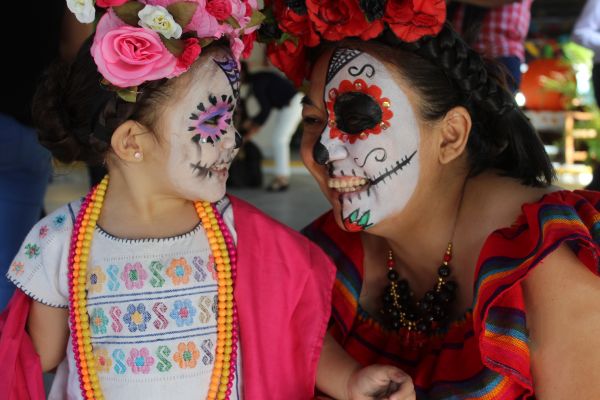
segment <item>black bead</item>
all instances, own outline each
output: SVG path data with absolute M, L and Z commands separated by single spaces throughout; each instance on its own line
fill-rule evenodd
M 396 320 L 392 322 L 392 327 L 394 330 L 398 330 L 401 326 L 400 322 Z
M 409 292 L 404 292 L 400 294 L 400 298 L 402 302 L 407 302 L 411 297 L 411 293 Z
M 412 312 L 409 312 L 407 315 L 407 319 L 411 321 L 416 321 L 418 317 L 416 313 Z
M 436 295 L 434 291 L 430 290 L 431 291 L 426 292 L 424 298 L 428 301 L 432 302 L 436 299 Z
M 454 298 L 454 293 L 450 291 L 446 290 L 443 289 L 439 294 L 439 298 L 442 302 L 447 303 L 451 302 Z
M 409 290 L 409 285 L 407 280 L 403 279 L 402 279 L 398 281 L 398 290 L 402 292 L 410 291 Z
M 393 303 L 393 298 L 391 294 L 389 293 L 385 293 L 383 297 L 383 303 L 387 305 Z
M 445 288 L 446 289 L 452 292 L 455 292 L 458 286 L 456 282 L 454 281 L 447 281 L 444 286 Z
M 393 309 L 391 313 L 390 312 L 391 317 L 396 318 L 400 317 L 398 316 L 400 315 L 398 310 L 397 309 Z
M 417 324 L 417 330 L 420 332 L 427 332 L 429 329 L 429 324 L 423 321 L 422 321 Z
M 431 308 L 431 302 L 427 301 L 428 300 L 424 300 L 420 302 L 419 301 L 418 308 L 423 312 L 425 312 L 430 310 Z
M 451 272 L 450 267 L 446 265 L 441 265 L 438 270 L 438 275 L 443 278 L 445 278 L 449 276 Z
M 399 278 L 399 276 L 398 272 L 392 269 L 391 268 L 388 272 L 387 276 L 390 281 L 394 282 L 398 280 Z

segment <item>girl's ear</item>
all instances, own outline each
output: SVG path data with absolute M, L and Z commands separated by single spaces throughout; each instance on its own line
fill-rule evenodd
M 119 126 L 114 132 L 111 139 L 111 145 L 112 149 L 118 158 L 127 162 L 139 162 L 143 161 L 144 151 L 142 141 L 138 140 L 137 136 L 144 133 L 148 133 L 146 129 L 136 121 L 128 120 Z

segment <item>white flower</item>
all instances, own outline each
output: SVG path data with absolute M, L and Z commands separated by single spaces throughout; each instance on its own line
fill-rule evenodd
M 67 6 L 70 11 L 74 14 L 79 22 L 84 23 L 90 23 L 94 21 L 95 17 L 95 13 L 94 0 L 67 0 Z
M 142 10 L 138 12 L 138 17 L 140 18 L 139 25 L 145 28 L 151 29 L 161 34 L 167 39 L 174 38 L 179 39 L 182 33 L 182 27 L 177 23 L 175 21 L 172 15 L 162 6 L 158 6 L 146 5 Z

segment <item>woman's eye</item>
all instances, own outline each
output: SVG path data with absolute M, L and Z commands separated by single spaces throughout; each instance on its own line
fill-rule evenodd
M 311 116 L 303 116 L 302 120 L 304 125 L 309 126 L 314 126 L 321 125 L 322 123 L 321 119 Z

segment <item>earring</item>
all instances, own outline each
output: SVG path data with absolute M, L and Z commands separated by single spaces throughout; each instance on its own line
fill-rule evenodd
M 134 158 L 137 160 L 141 160 L 142 158 L 143 157 L 141 152 L 135 152 L 134 154 Z

